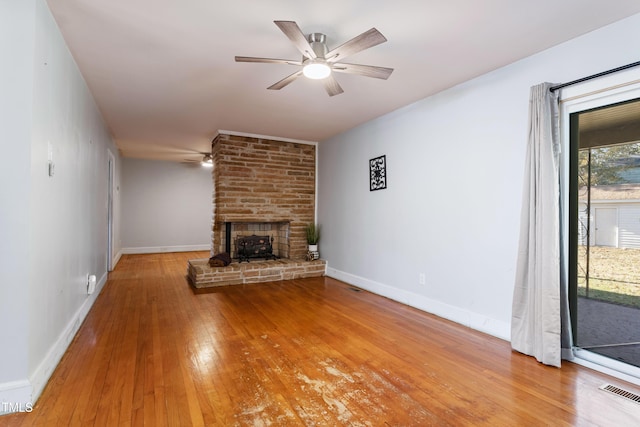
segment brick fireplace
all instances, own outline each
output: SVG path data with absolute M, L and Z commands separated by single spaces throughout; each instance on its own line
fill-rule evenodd
M 233 245 L 237 236 L 256 235 L 273 237 L 274 254 L 280 259 L 273 261 L 245 263 L 239 266 L 235 263 L 223 270 L 210 269 L 205 260 L 194 260 L 189 262 L 189 278 L 196 287 L 203 287 L 317 276 L 323 275 L 326 267 L 325 260 L 306 261 L 307 247 L 305 228 L 308 223 L 315 222 L 316 145 L 221 133 L 212 141 L 213 178 L 213 208 L 212 255 L 227 251 L 235 259 L 237 250 Z
M 228 223 L 233 225 L 235 235 L 240 234 L 272 234 L 277 239 L 279 256 L 283 258 L 305 259 L 307 250 L 305 226 L 315 219 L 315 181 L 316 149 L 315 145 L 223 134 L 219 134 L 212 143 L 214 201 L 213 216 L 212 251 L 216 253 L 225 252 L 227 248 Z

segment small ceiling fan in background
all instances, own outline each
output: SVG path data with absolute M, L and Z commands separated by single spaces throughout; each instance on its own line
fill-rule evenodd
M 194 159 L 193 158 L 185 159 L 181 162 L 184 164 L 196 166 L 211 167 L 213 167 L 213 161 L 210 153 L 206 153 L 202 152 L 203 153 L 195 153 L 193 154 L 198 154 L 202 156 L 202 158 Z
M 322 79 L 327 92 L 330 97 L 344 92 L 332 73 L 335 72 L 346 73 L 387 80 L 392 72 L 393 68 L 366 65 L 345 63 L 341 62 L 344 58 L 387 41 L 386 39 L 377 29 L 373 28 L 357 36 L 334 49 L 329 50 L 326 44 L 326 35 L 321 33 L 311 33 L 306 37 L 295 21 L 273 21 L 293 43 L 303 56 L 301 61 L 290 60 L 239 56 L 234 57 L 236 62 L 270 63 L 294 65 L 302 68 L 269 87 L 272 90 L 280 90 L 298 78 L 304 76 L 313 79 Z

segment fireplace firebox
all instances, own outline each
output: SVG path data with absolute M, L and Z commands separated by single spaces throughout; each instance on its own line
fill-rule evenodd
M 270 259 L 277 259 L 278 257 L 273 254 L 273 244 L 274 238 L 271 236 L 262 236 L 252 235 L 250 236 L 237 236 L 236 241 L 237 256 L 239 262 L 248 261 L 253 258 Z
M 240 261 L 247 261 L 254 258 L 279 259 L 288 259 L 290 251 L 289 244 L 289 221 L 259 222 L 246 222 L 242 221 L 226 222 L 217 227 L 217 239 L 218 245 L 213 248 L 214 253 L 226 252 L 234 259 Z

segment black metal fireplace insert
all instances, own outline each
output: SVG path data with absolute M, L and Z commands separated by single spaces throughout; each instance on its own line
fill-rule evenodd
M 253 235 L 249 236 L 238 236 L 236 239 L 236 248 L 239 262 L 245 261 L 249 262 L 249 260 L 254 258 L 277 259 L 278 257 L 273 254 L 273 244 L 274 238 L 271 236 L 262 236 Z

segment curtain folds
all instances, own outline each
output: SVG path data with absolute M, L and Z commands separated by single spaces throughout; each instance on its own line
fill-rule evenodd
M 529 127 L 521 217 L 520 235 L 511 321 L 511 343 L 514 350 L 533 356 L 542 363 L 559 367 L 561 363 L 563 345 L 571 347 L 570 342 L 561 343 L 562 329 L 569 326 L 562 318 L 568 319 L 568 309 L 567 286 L 565 274 L 561 274 L 561 262 L 566 261 L 561 253 L 559 161 L 560 151 L 558 95 L 549 91 L 551 83 L 542 83 L 531 88 L 529 107 Z

